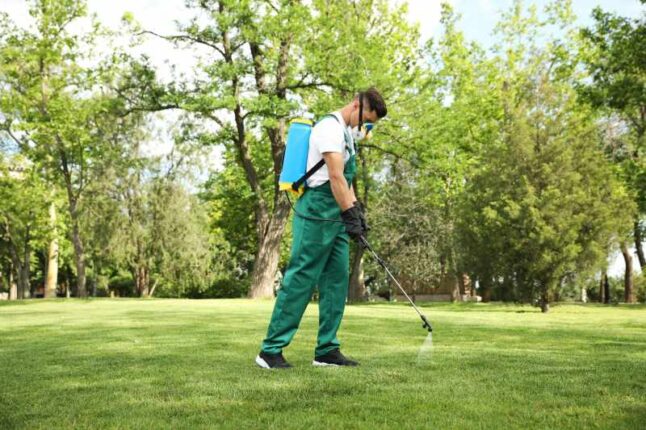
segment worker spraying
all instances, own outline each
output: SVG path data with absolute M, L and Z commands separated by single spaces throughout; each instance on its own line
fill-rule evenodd
M 283 357 L 283 349 L 289 345 L 297 330 L 305 310 L 316 287 L 319 291 L 319 330 L 312 364 L 316 366 L 355 366 L 359 363 L 346 357 L 341 352 L 337 333 L 343 316 L 349 281 L 349 238 L 361 243 L 367 232 L 368 227 L 352 186 L 356 168 L 357 144 L 369 134 L 373 126 L 388 113 L 383 98 L 374 87 L 360 93 L 343 108 L 324 117 L 312 127 L 302 123 L 302 132 L 289 132 L 281 186 L 301 195 L 296 204 L 293 222 L 293 235 L 290 259 L 276 300 L 266 336 L 255 362 L 262 368 L 271 369 L 292 367 Z M 303 145 L 293 145 L 290 139 L 303 139 Z

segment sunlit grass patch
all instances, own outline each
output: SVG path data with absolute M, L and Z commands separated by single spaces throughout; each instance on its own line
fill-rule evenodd
M 28 301 L 26 305 L 5 305 L 0 308 L 0 358 L 4 366 L 0 386 L 0 428 L 307 428 L 588 428 L 639 428 L 646 420 L 646 307 L 561 305 L 546 314 L 527 306 L 488 304 L 424 304 L 423 308 L 434 326 L 432 355 L 420 363 L 418 354 L 427 334 L 413 310 L 404 304 L 376 304 L 348 306 L 339 336 L 344 353 L 362 362 L 360 367 L 351 369 L 324 369 L 311 367 L 318 321 L 317 304 L 310 305 L 292 345 L 284 353 L 295 368 L 288 371 L 263 371 L 253 361 L 267 326 L 273 303 L 269 301 L 227 300 L 74 300 Z

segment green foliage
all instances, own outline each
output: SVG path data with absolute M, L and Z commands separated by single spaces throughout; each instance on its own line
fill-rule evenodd
M 209 267 L 211 258 L 208 240 L 206 212 L 196 197 L 189 194 L 184 187 L 174 175 L 184 168 L 178 160 L 171 160 L 173 172 L 161 168 L 164 159 L 144 158 L 137 155 L 137 146 L 125 148 L 129 153 L 123 166 L 116 165 L 112 175 L 105 176 L 92 199 L 91 213 L 102 214 L 90 222 L 88 236 L 93 244 L 92 255 L 95 266 L 108 269 L 115 265 L 129 271 L 132 279 L 143 276 L 144 288 L 156 287 L 155 291 L 163 296 L 181 296 L 185 291 L 203 289 L 209 284 L 211 277 Z
M 614 140 L 616 144 L 606 146 L 613 158 L 621 167 L 624 180 L 630 187 L 641 216 L 636 218 L 637 228 L 646 211 L 646 144 L 644 136 L 646 132 L 646 66 L 643 53 L 646 49 L 646 15 L 642 14 L 639 18 L 623 17 L 595 8 L 593 11 L 594 27 L 581 29 L 581 36 L 584 43 L 581 51 L 583 60 L 591 76 L 591 81 L 579 84 L 577 87 L 582 96 L 603 115 L 610 118 L 610 122 L 619 122 L 610 115 L 616 113 L 629 130 Z
M 445 238 L 442 221 L 439 211 L 433 203 L 433 198 L 421 187 L 413 185 L 420 179 L 409 169 L 402 169 L 401 173 L 407 178 L 388 177 L 384 184 L 374 190 L 376 195 L 369 214 L 369 223 L 372 228 L 369 234 L 371 244 L 396 272 L 396 276 L 411 293 L 428 292 L 428 287 L 438 287 L 441 270 L 439 251 L 443 249 L 442 242 Z M 378 274 L 384 276 L 382 268 L 371 259 L 367 271 L 373 279 Z M 375 292 L 376 288 L 371 286 L 371 292 Z M 373 282 L 381 280 L 377 277 Z
M 592 15 L 595 23 L 595 27 L 581 29 L 581 35 L 587 44 L 583 53 L 593 81 L 588 85 L 581 87 L 581 91 L 594 106 L 607 107 L 622 112 L 642 136 L 646 130 L 641 113 L 646 105 L 646 76 L 643 61 L 643 53 L 646 49 L 646 24 L 644 16 L 637 18 L 623 17 L 595 8 Z
M 47 217 L 47 200 L 43 198 L 46 194 L 46 187 L 36 170 L 23 157 L 17 156 L 9 158 L 0 157 L 0 199 L 3 203 L 0 209 L 0 222 L 3 230 L 2 237 L 6 240 L 12 241 L 16 247 L 22 249 L 22 245 L 27 235 L 30 243 L 34 246 L 42 246 L 48 238 Z
M 185 297 L 197 299 L 208 298 L 237 298 L 244 297 L 247 295 L 250 285 L 249 278 L 245 278 L 237 279 L 229 277 L 225 277 L 215 281 L 205 289 L 190 289 L 185 293 Z
M 241 168 L 233 162 L 225 162 L 225 167 L 223 171 L 213 174 L 204 185 L 200 197 L 207 209 L 209 224 L 209 234 L 215 246 L 219 247 L 226 256 L 225 272 L 218 276 L 233 276 L 234 280 L 248 277 L 253 265 L 253 260 L 257 250 L 257 243 L 255 239 L 255 225 L 252 208 L 254 203 L 254 197 L 245 179 Z M 232 154 L 229 150 L 224 159 L 230 159 Z M 220 259 L 222 255 L 218 254 L 213 255 L 215 259 Z
M 636 298 L 639 303 L 646 303 L 646 276 L 643 271 L 639 275 L 634 278 L 634 285 Z M 623 295 L 622 298 L 623 300 Z
M 593 278 L 612 246 L 639 227 L 646 205 L 646 169 L 644 165 L 644 18 L 624 18 L 595 9 L 592 28 L 576 30 L 570 1 L 550 1 L 542 12 L 518 0 L 503 14 L 496 28 L 497 43 L 490 52 L 467 40 L 460 28 L 459 14 L 446 4 L 442 8 L 442 36 L 420 43 L 418 29 L 407 22 L 407 6 L 383 0 L 288 2 L 213 0 L 188 0 L 195 19 L 179 23 L 176 35 L 154 35 L 193 52 L 198 62 L 194 76 L 177 76 L 163 84 L 147 56 L 136 57 L 120 49 L 102 50 L 116 39 L 88 14 L 84 0 L 33 0 L 30 9 L 35 25 L 20 29 L 5 15 L 0 16 L 0 187 L 4 231 L 0 245 L 1 271 L 26 260 L 32 280 L 43 281 L 43 250 L 54 236 L 60 238 L 61 282 L 67 282 L 87 271 L 90 283 L 106 294 L 135 295 L 137 290 L 154 287 L 158 296 L 237 297 L 255 289 L 250 280 L 265 270 L 273 280 L 276 260 L 262 255 L 279 255 L 278 270 L 286 265 L 289 252 L 289 207 L 278 187 L 288 119 L 307 111 L 320 116 L 347 103 L 360 90 L 374 84 L 386 98 L 389 114 L 375 130 L 373 139 L 360 143 L 356 194 L 368 209 L 372 242 L 412 288 L 438 285 L 445 276 L 456 278 L 467 272 L 493 299 L 530 301 L 540 297 L 574 297 L 580 285 Z M 149 113 L 173 109 L 185 112 L 172 131 L 173 152 L 163 157 L 147 156 L 145 146 L 158 140 L 151 132 L 159 118 Z M 196 172 L 206 148 L 221 147 L 224 165 L 197 185 Z M 128 12 L 123 19 L 134 47 L 148 34 Z M 384 285 L 380 267 L 368 262 L 365 273 L 377 290 Z M 283 236 L 282 244 L 266 253 L 268 232 Z M 16 163 L 26 166 L 19 181 L 6 170 Z M 58 223 L 52 226 L 46 213 L 51 203 L 58 209 Z M 548 36 L 551 29 L 559 29 L 559 37 Z
M 632 208 L 628 194 L 599 150 L 595 149 L 595 125 L 590 120 L 591 112 L 577 103 L 572 87 L 571 75 L 559 73 L 559 69 L 571 69 L 571 53 L 555 40 L 541 51 L 524 52 L 521 46 L 535 46 L 535 38 L 543 24 L 537 23 L 533 14 L 524 20 L 518 7 L 501 27 L 507 43 L 515 43 L 499 61 L 513 67 L 518 73 L 513 81 L 506 79 L 499 86 L 501 106 L 505 113 L 500 123 L 501 131 L 498 141 L 483 148 L 481 162 L 463 197 L 460 221 L 465 260 L 476 278 L 487 284 L 501 284 L 525 300 L 541 299 L 545 303 L 564 280 L 572 273 L 584 273 L 599 266 L 605 258 L 609 242 L 630 220 Z
M 84 224 L 89 221 L 85 196 L 115 160 L 122 156 L 119 141 L 131 131 L 139 117 L 135 115 L 122 115 L 114 108 L 119 97 L 111 87 L 112 80 L 124 73 L 127 65 L 121 64 L 119 54 L 100 56 L 96 47 L 101 42 L 110 42 L 111 35 L 92 19 L 90 29 L 79 32 L 73 30 L 74 24 L 87 20 L 85 2 L 81 0 L 34 0 L 31 4 L 30 12 L 35 24 L 29 29 L 18 29 L 6 18 L 0 22 L 0 32 L 4 34 L 0 44 L 0 111 L 2 115 L 0 131 L 35 167 L 42 179 L 53 188 L 62 190 L 67 199 L 65 211 L 69 217 L 67 232 L 73 245 L 78 295 L 86 295 L 85 276 L 86 260 Z
M 243 267 L 249 258 L 279 252 L 283 263 L 286 259 L 287 241 L 278 249 L 266 251 L 265 238 L 269 231 L 283 231 L 289 215 L 287 203 L 276 185 L 282 164 L 287 119 L 308 110 L 320 116 L 345 104 L 361 89 L 375 84 L 391 103 L 404 96 L 403 90 L 414 78 L 418 32 L 407 23 L 404 7 L 393 8 L 386 1 L 334 2 L 315 1 L 310 6 L 299 2 L 284 2 L 279 5 L 251 0 L 242 2 L 220 1 L 190 1 L 186 4 L 197 13 L 206 13 L 207 19 L 195 19 L 179 25 L 179 34 L 163 37 L 181 46 L 199 46 L 211 53 L 201 59 L 197 77 L 171 85 L 161 97 L 152 98 L 143 93 L 137 95 L 150 110 L 175 106 L 191 112 L 204 123 L 217 126 L 204 132 L 203 142 L 225 146 L 227 163 L 220 179 L 214 179 L 215 189 L 209 199 L 215 207 L 215 224 L 230 223 L 224 237 L 243 255 L 237 257 Z M 269 262 L 255 259 L 253 268 L 241 267 L 246 271 L 275 271 L 274 267 L 262 267 Z M 235 203 L 228 196 L 246 193 Z M 247 220 L 251 221 L 254 232 L 249 232 Z M 232 177 L 239 182 L 230 187 Z M 242 219 L 241 225 L 230 225 Z M 369 167 L 377 171 L 379 165 Z

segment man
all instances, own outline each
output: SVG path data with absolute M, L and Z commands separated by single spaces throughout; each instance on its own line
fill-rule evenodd
M 336 336 L 343 314 L 348 290 L 349 272 L 349 237 L 358 241 L 366 232 L 367 226 L 354 192 L 352 182 L 356 169 L 356 142 L 365 137 L 372 124 L 386 116 L 387 110 L 383 99 L 375 87 L 356 95 L 355 99 L 340 110 L 325 117 L 315 125 L 311 132 L 307 165 L 308 172 L 323 159 L 325 163 L 308 178 L 306 191 L 297 202 L 293 224 L 293 239 L 290 260 L 278 294 L 266 337 L 263 341 L 256 362 L 260 367 L 270 369 L 291 367 L 282 354 L 282 350 L 289 345 L 297 330 L 303 314 L 315 288 L 319 288 L 319 329 L 313 364 L 317 366 L 357 366 L 357 362 L 346 358 L 340 351 L 340 343 Z

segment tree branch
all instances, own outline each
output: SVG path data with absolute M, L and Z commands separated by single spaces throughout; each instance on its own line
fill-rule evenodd
M 173 42 L 180 41 L 187 41 L 192 42 L 203 45 L 209 47 L 213 49 L 219 53 L 224 57 L 225 55 L 224 51 L 217 45 L 213 43 L 200 38 L 187 35 L 162 35 L 150 30 L 143 30 L 135 35 L 149 34 L 163 39 L 169 41 Z
M 218 117 L 211 113 L 205 112 L 201 112 L 200 114 L 209 119 L 213 121 L 217 124 L 222 128 L 225 128 L 225 125 L 223 121 Z
M 234 75 L 231 80 L 232 86 L 232 95 L 237 103 L 233 110 L 237 134 L 234 139 L 235 145 L 238 150 L 239 160 L 245 172 L 249 184 L 255 195 L 257 202 L 255 213 L 257 224 L 256 230 L 258 235 L 258 239 L 262 241 L 269 222 L 268 208 L 264 198 L 256 170 L 252 160 L 251 153 L 245 134 L 245 125 L 239 98 L 239 82 L 238 77 Z M 231 42 L 228 34 L 224 28 L 221 32 L 223 47 L 223 55 L 226 63 L 230 65 L 234 64 Z M 225 7 L 223 2 L 218 2 L 218 11 L 221 15 L 225 13 Z
M 337 88 L 339 87 L 329 82 L 316 82 L 304 83 L 303 81 L 299 81 L 299 83 L 294 84 L 285 86 L 285 88 L 290 90 L 306 88 L 311 88 L 320 89 L 320 87 L 326 87 Z M 338 88 L 346 91 L 350 91 L 346 88 Z
M 0 130 L 4 130 L 8 135 L 18 146 L 21 150 L 25 149 L 27 144 L 24 142 L 13 133 L 11 129 L 11 123 L 8 119 L 3 125 L 3 126 Z
M 364 148 L 368 148 L 373 149 L 386 154 L 390 155 L 396 159 L 405 161 L 412 165 L 414 167 L 419 167 L 419 165 L 415 162 L 406 158 L 403 156 L 394 152 L 383 148 L 376 145 L 374 145 L 362 142 L 361 145 Z

